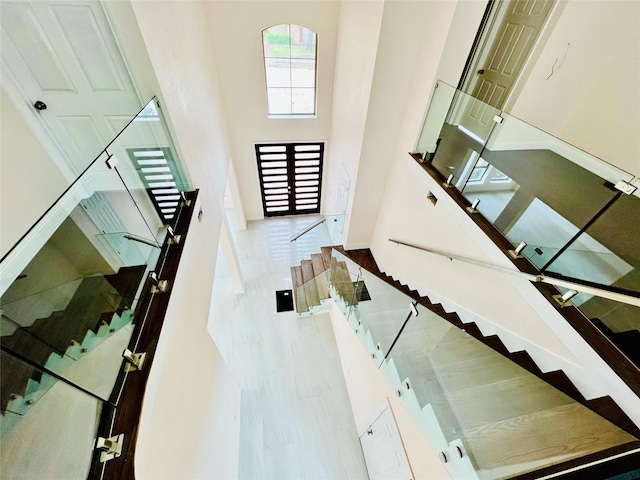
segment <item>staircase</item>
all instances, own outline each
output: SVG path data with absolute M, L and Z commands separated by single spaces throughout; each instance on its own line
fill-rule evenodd
M 399 394 L 418 423 L 432 431 L 437 426 L 442 452 L 456 444 L 466 453 L 458 464 L 463 478 L 496 478 L 535 470 L 554 464 L 635 442 L 640 434 L 640 430 L 609 397 L 586 400 L 562 371 L 542 372 L 525 351 L 510 352 L 496 335 L 484 336 L 474 323 L 463 323 L 457 314 L 445 312 L 443 307 L 380 272 L 369 250 L 346 251 L 336 246 L 342 254 L 365 268 L 372 276 L 364 277 L 370 288 L 374 277 L 396 288 L 396 294 L 379 289 L 371 295 L 379 300 L 375 308 L 355 298 L 352 280 L 349 275 L 347 262 L 329 257 L 325 248 L 322 252 L 323 267 L 330 270 L 330 289 L 333 297 L 367 350 L 388 381 Z M 405 294 L 424 308 L 418 317 L 407 317 L 408 303 Z M 331 280 L 339 280 L 351 288 L 342 292 Z M 313 285 L 312 277 L 305 280 L 301 264 L 302 286 Z M 299 313 L 308 312 L 310 304 L 301 302 Z
M 353 297 L 354 288 L 345 262 L 339 262 L 331 256 L 331 247 L 321 247 L 321 253 L 311 254 L 311 260 L 302 260 L 301 265 L 291 267 L 291 271 L 294 299 L 296 311 L 299 315 L 308 315 L 318 311 L 317 307 L 321 307 L 324 301 L 329 298 L 329 284 L 331 283 L 337 287 L 342 295 L 346 297 Z M 333 280 L 330 276 L 332 270 L 332 265 L 334 265 L 333 271 L 336 276 Z
M 0 394 L 0 412 L 2 416 L 1 434 L 8 432 L 33 404 L 41 398 L 56 382 L 56 378 L 31 365 L 16 358 L 9 353 L 14 352 L 49 371 L 64 375 L 64 371 L 132 321 L 133 313 L 130 309 L 135 293 L 145 268 L 134 267 L 122 269 L 117 275 L 83 278 L 65 310 L 56 311 L 47 317 L 26 322 L 21 318 L 11 321 L 13 328 L 12 333 L 3 335 L 0 340 L 3 349 Z M 38 298 L 34 295 L 33 303 L 37 303 Z

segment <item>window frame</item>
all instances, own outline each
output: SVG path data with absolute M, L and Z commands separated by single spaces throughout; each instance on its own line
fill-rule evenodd
M 267 95 L 267 110 L 269 119 L 317 119 L 318 74 L 318 34 L 314 31 L 304 26 L 296 24 L 277 24 L 263 29 L 261 33 L 262 37 L 262 49 L 266 91 Z M 289 39 L 289 53 L 288 57 L 282 56 L 268 56 L 266 52 L 268 48 L 267 39 L 267 34 L 270 30 L 283 26 L 287 27 Z M 314 65 L 313 74 L 313 87 L 295 87 L 293 84 L 293 69 L 291 64 L 292 60 L 313 60 Z M 269 84 L 268 66 L 267 64 L 269 59 L 288 59 L 289 63 L 289 86 L 273 86 Z M 307 33 L 313 36 L 313 41 L 314 45 L 313 56 L 305 57 L 296 57 L 292 55 L 292 36 L 291 32 L 293 27 L 300 28 L 303 33 Z M 295 88 L 302 89 L 313 89 L 313 99 L 312 112 L 294 111 L 294 99 L 293 92 Z M 289 109 L 290 113 L 272 112 L 272 104 L 270 98 L 270 92 L 279 89 L 288 89 Z

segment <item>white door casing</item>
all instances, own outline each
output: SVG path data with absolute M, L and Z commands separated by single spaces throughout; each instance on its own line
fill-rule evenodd
M 535 0 L 531 1 L 508 0 L 498 3 L 492 20 L 484 35 L 483 45 L 474 60 L 464 89 L 472 96 L 462 95 L 460 99 L 464 106 L 459 124 L 481 139 L 486 139 L 494 123 L 493 118 L 496 112 L 502 108 L 535 44 L 553 6 L 555 0 Z
M 100 1 L 85 1 L 71 3 L 3 1 L 0 6 L 3 86 L 24 114 L 31 116 L 30 123 L 35 122 L 57 148 L 67 165 L 60 165 L 61 170 L 73 172 L 77 177 L 126 124 L 125 119 L 133 117 L 140 108 L 141 102 Z M 48 108 L 39 111 L 30 106 L 37 101 L 44 102 Z

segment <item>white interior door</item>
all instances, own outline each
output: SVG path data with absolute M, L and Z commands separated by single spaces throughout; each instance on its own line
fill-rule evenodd
M 58 148 L 71 171 L 77 174 L 82 171 L 140 108 L 141 103 L 100 1 L 85 1 L 69 2 L 43 1 L 26 2 L 5 0 L 0 3 L 1 49 L 3 86 L 22 111 L 38 124 Z M 38 111 L 31 106 L 37 101 L 45 102 L 47 109 Z
M 505 0 L 497 4 L 497 9 L 492 22 L 484 35 L 484 47 L 480 49 L 477 59 L 472 63 L 474 71 L 470 72 L 470 86 L 467 90 L 474 99 L 468 99 L 460 124 L 480 138 L 485 138 L 493 125 L 493 118 L 496 111 L 502 108 L 522 69 L 541 31 L 555 0 Z
M 371 480 L 412 480 L 413 476 L 391 409 L 387 406 L 371 425 L 367 431 L 360 438 L 366 465 Z

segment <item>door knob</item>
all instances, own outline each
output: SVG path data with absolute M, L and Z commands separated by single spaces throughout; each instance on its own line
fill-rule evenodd
M 485 73 L 485 70 L 483 69 L 481 69 L 476 72 L 480 75 L 481 75 Z
M 41 111 L 47 109 L 47 105 L 43 102 L 38 100 L 33 105 L 33 106 L 36 110 Z

